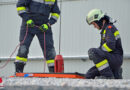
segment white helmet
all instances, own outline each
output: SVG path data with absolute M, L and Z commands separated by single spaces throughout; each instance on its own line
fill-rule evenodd
M 94 21 L 98 21 L 103 17 L 104 17 L 105 14 L 99 9 L 95 9 L 91 10 L 88 14 L 86 18 L 86 20 L 89 25 Z

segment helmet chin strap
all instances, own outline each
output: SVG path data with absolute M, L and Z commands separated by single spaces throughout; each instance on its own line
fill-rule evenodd
M 103 28 L 105 24 L 106 21 L 104 20 L 102 21 L 95 21 L 95 23 L 99 26 L 99 30 Z
M 104 19 L 103 21 L 102 24 L 103 22 L 102 28 L 103 28 L 106 22 Z
M 95 21 L 95 22 L 99 27 L 99 29 L 101 29 L 103 25 L 104 24 L 100 21 Z

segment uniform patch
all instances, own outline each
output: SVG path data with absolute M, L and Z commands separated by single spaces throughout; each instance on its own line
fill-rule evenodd
M 108 28 L 111 29 L 113 27 L 109 25 Z

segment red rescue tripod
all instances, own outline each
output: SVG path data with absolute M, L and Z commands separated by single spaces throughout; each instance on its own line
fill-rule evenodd
M 64 71 L 64 61 L 62 55 L 60 53 L 61 39 L 61 18 L 62 18 L 60 14 L 60 26 L 59 30 L 60 28 L 59 33 L 59 55 L 56 55 L 55 60 L 55 73 L 63 73 Z M 60 11 L 62 8 L 62 0 L 61 0 L 60 5 Z

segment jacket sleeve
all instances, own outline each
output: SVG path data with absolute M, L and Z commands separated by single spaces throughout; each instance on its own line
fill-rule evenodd
M 24 19 L 27 20 L 29 19 L 29 17 L 27 13 L 27 8 L 31 0 L 18 0 L 17 5 L 16 4 L 18 14 Z
M 105 38 L 106 42 L 102 44 L 101 49 L 104 51 L 110 52 L 114 51 L 116 44 L 116 40 L 113 32 L 115 31 L 114 28 L 107 28 L 106 31 Z
M 57 21 L 60 16 L 60 12 L 59 8 L 57 4 L 57 0 L 56 0 L 53 6 L 52 7 L 51 11 L 51 15 L 50 19 L 48 23 L 51 25 L 57 22 Z

